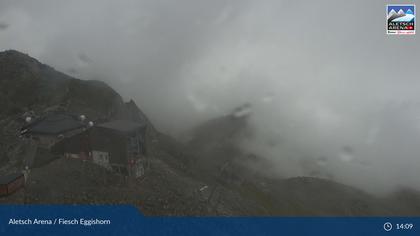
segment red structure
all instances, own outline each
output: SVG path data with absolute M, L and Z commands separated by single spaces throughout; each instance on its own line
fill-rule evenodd
M 0 197 L 9 195 L 15 192 L 19 189 L 24 186 L 25 181 L 24 179 L 24 175 L 21 173 L 14 173 L 8 175 L 0 176 Z

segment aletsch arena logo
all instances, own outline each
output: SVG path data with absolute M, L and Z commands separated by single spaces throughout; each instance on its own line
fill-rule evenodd
M 406 34 L 415 35 L 415 23 L 416 19 L 415 18 L 416 10 L 414 4 L 388 4 L 387 7 L 387 34 Z

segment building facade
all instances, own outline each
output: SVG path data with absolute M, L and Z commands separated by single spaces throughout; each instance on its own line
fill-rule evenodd
M 83 132 L 64 139 L 53 149 L 57 153 L 61 153 L 65 156 L 85 159 L 90 161 L 107 169 L 127 176 L 140 177 L 144 174 L 145 170 L 150 163 L 146 155 L 145 142 L 145 135 L 146 125 L 126 120 L 115 120 L 93 126 Z
M 41 166 L 57 158 L 51 151 L 54 146 L 62 140 L 66 138 L 82 132 L 86 130 L 87 125 L 76 116 L 60 113 L 62 114 L 49 114 L 30 123 L 21 128 L 20 134 L 25 143 L 25 151 L 24 164 L 25 166 L 34 167 Z
M 25 183 L 25 179 L 23 174 L 21 173 L 13 173 L 4 176 L 0 176 L 0 197 L 9 195 L 15 192 L 19 189 L 23 187 Z

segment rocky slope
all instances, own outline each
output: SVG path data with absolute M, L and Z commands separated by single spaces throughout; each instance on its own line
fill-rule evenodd
M 136 180 L 126 178 L 107 171 L 95 165 L 72 159 L 61 158 L 39 168 L 32 169 L 26 188 L 8 197 L 0 198 L 0 203 L 14 203 L 116 204 L 126 203 L 135 205 L 148 215 L 341 215 L 420 215 L 420 194 L 412 190 L 403 190 L 386 197 L 376 197 L 355 188 L 331 181 L 318 178 L 300 177 L 288 179 L 272 179 L 252 170 L 249 166 L 260 165 L 259 157 L 253 154 L 243 152 L 236 144 L 236 140 L 253 134 L 247 127 L 248 105 L 237 109 L 227 116 L 211 120 L 198 127 L 192 132 L 189 142 L 183 143 L 157 131 L 141 110 L 133 101 L 127 103 L 111 88 L 102 82 L 80 80 L 61 73 L 29 56 L 16 51 L 0 52 L 0 106 L 4 109 L 0 110 L 0 173 L 22 170 L 21 151 L 17 131 L 24 121 L 26 115 L 38 116 L 53 111 L 62 110 L 70 113 L 85 114 L 89 119 L 98 121 L 119 118 L 141 121 L 148 123 L 147 144 L 148 155 L 153 159 L 150 169 L 144 178 Z

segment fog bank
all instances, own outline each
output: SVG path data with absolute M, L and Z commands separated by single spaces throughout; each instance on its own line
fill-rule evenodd
M 82 79 L 96 79 L 106 81 L 127 99 L 133 98 L 159 129 L 175 136 L 203 121 L 221 115 L 246 102 L 252 103 L 253 113 L 251 123 L 257 134 L 253 140 L 244 141 L 243 147 L 275 162 L 280 176 L 293 176 L 305 174 L 302 165 L 317 166 L 335 180 L 355 185 L 371 191 L 386 191 L 400 185 L 420 188 L 420 84 L 420 44 L 416 36 L 387 36 L 385 32 L 385 1 L 233 1 L 226 0 L 204 1 L 183 0 L 125 1 L 54 1 L 50 0 L 30 1 L 3 0 L 0 4 L 0 50 L 15 49 L 24 52 L 61 71 Z

